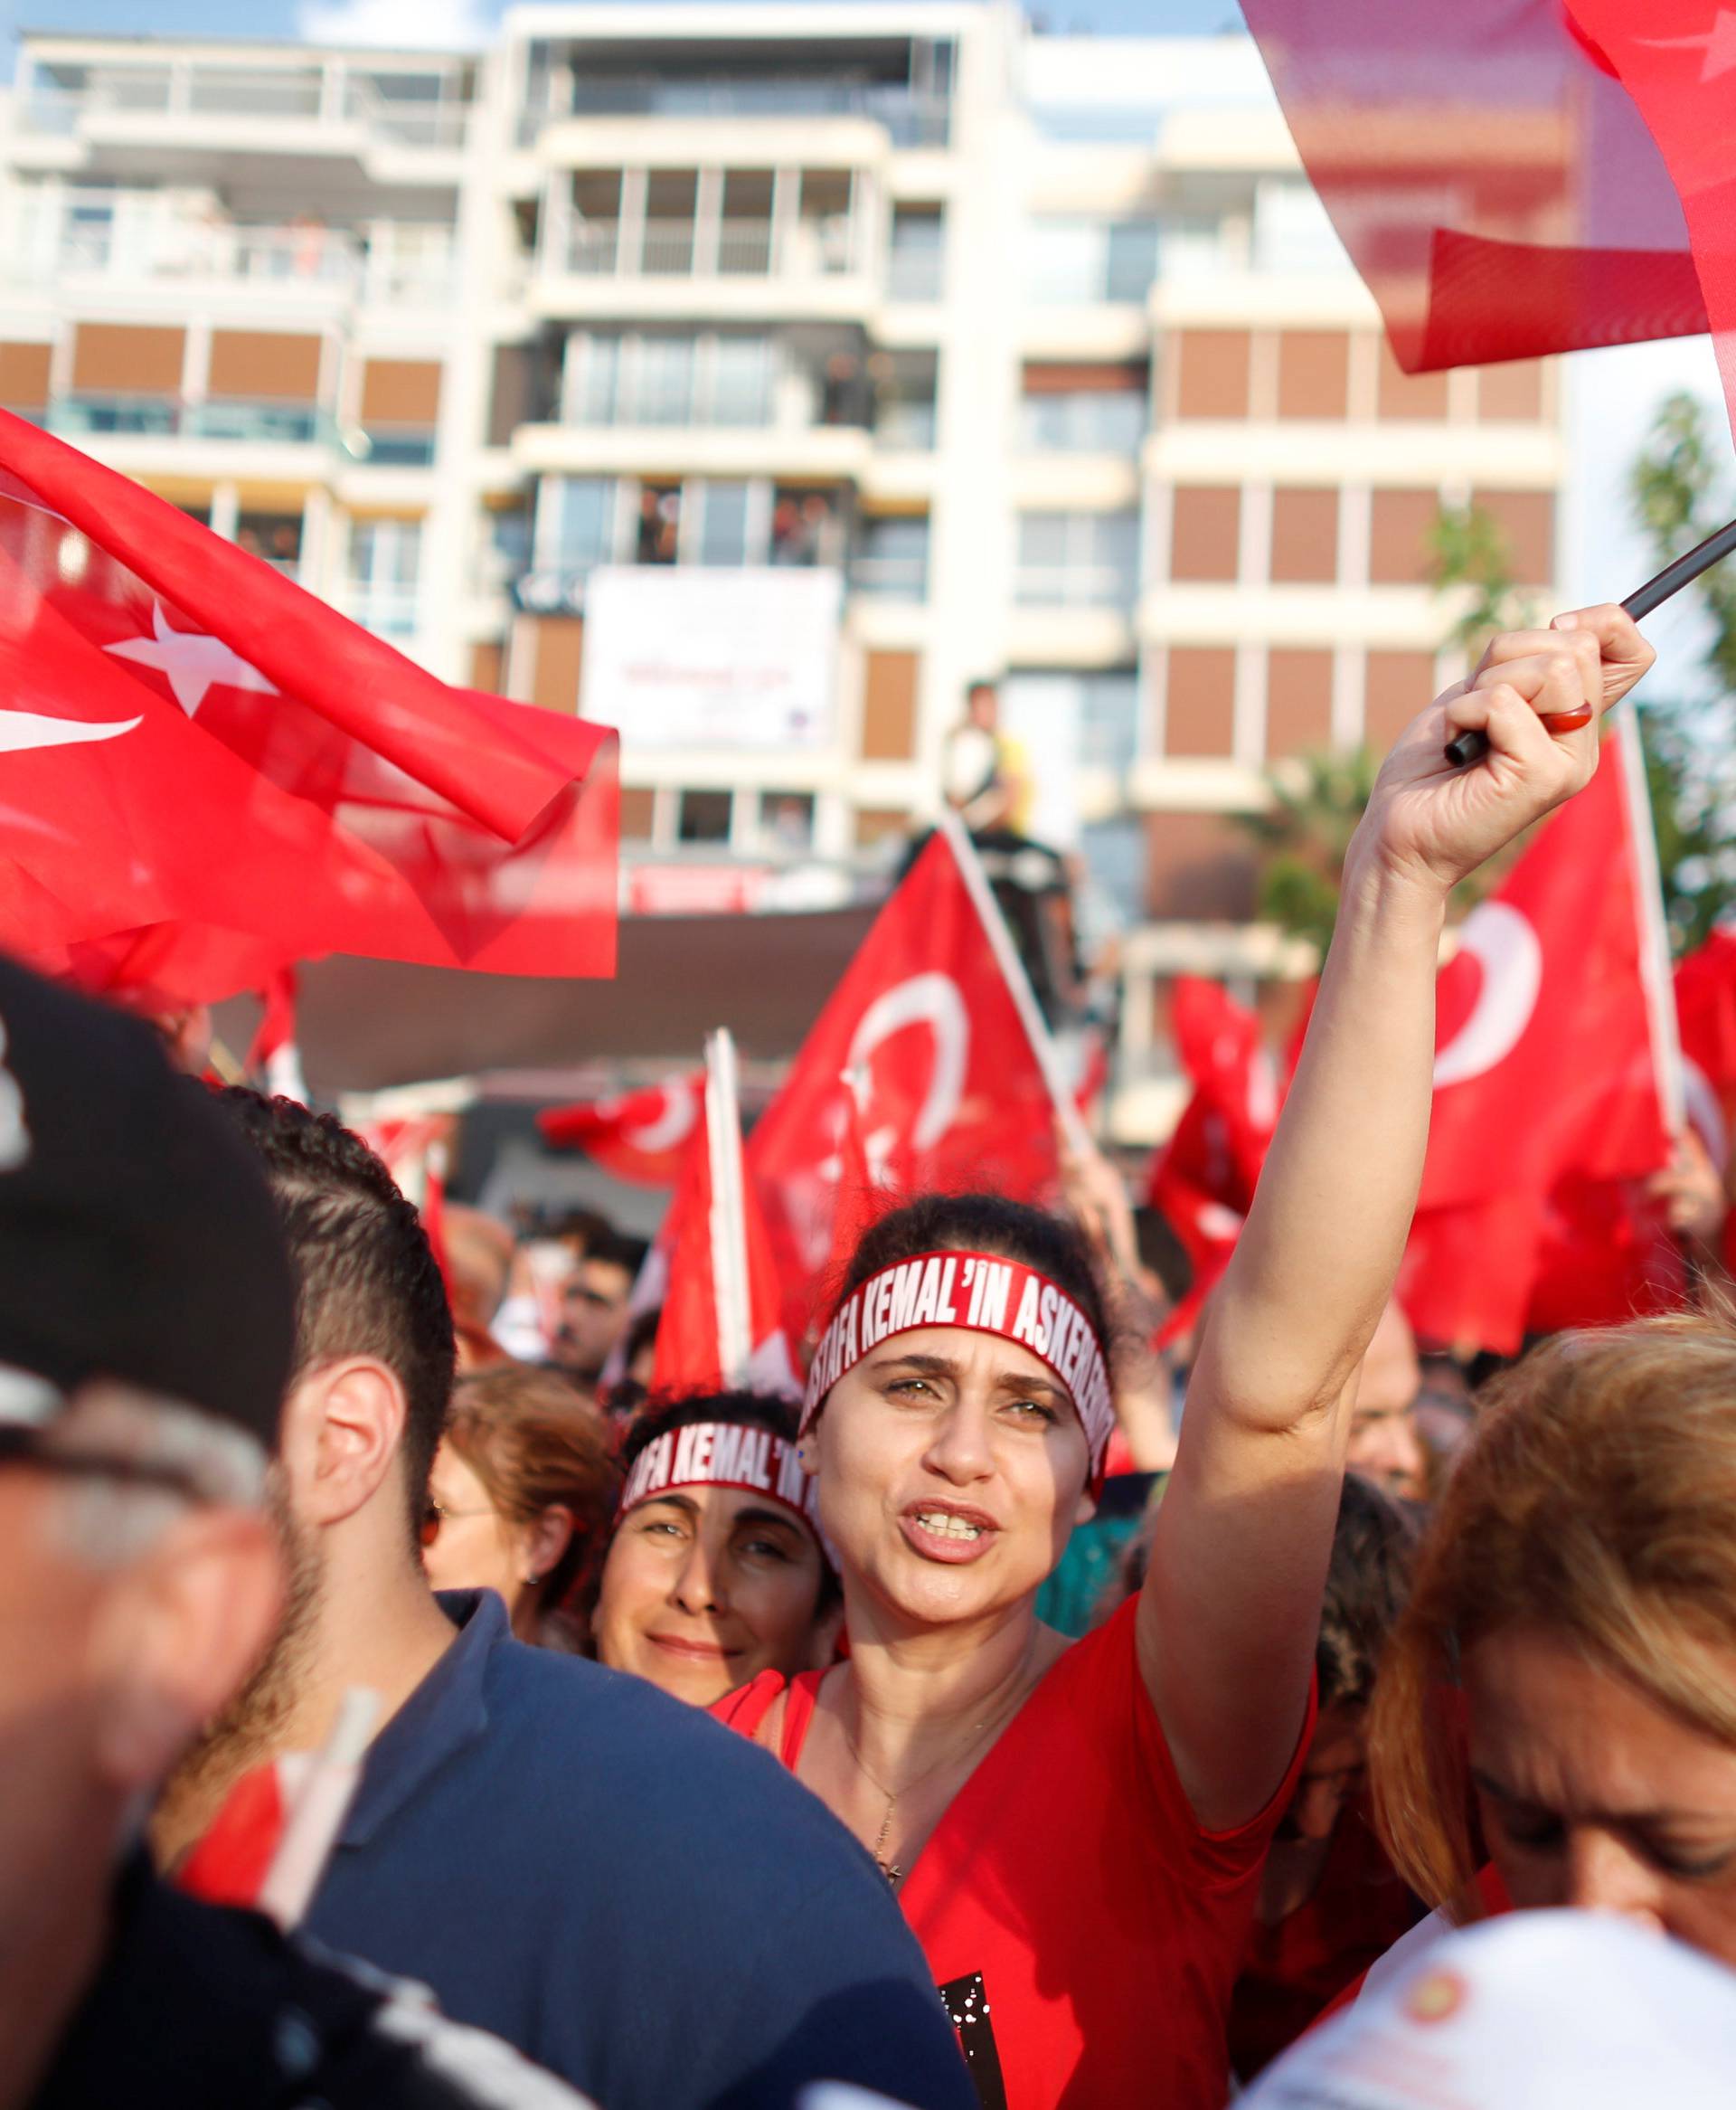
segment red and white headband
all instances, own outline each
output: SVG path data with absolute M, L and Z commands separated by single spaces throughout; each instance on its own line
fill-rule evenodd
M 755 1424 L 724 1422 L 696 1422 L 669 1431 L 651 1441 L 635 1460 L 625 1481 L 617 1520 L 639 1504 L 686 1487 L 712 1485 L 756 1493 L 788 1509 L 818 1538 L 814 1481 L 801 1467 L 796 1445 Z
M 1093 1473 L 1099 1473 L 1114 1424 L 1113 1399 L 1104 1350 L 1090 1317 L 1071 1295 L 1039 1272 L 1010 1258 L 948 1250 L 921 1255 L 882 1268 L 843 1301 L 821 1339 L 807 1377 L 801 1426 L 807 1432 L 829 1391 L 852 1367 L 893 1336 L 920 1328 L 953 1327 L 996 1335 L 1027 1348 L 1045 1363 L 1067 1389 L 1089 1440 Z

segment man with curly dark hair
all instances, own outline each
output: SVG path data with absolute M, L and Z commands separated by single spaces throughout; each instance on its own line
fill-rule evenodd
M 298 1289 L 295 1371 L 283 1408 L 277 1506 L 297 1581 L 294 1607 L 272 1656 L 158 1812 L 156 1845 L 170 1859 L 202 1835 L 244 1769 L 325 1740 L 347 1686 L 373 1687 L 382 1713 L 357 1796 L 305 1925 L 326 1946 L 433 1987 L 449 2014 L 491 2030 L 615 2110 L 788 2110 L 809 2081 L 842 2078 L 926 2110 L 962 2110 L 974 2091 L 920 1954 L 873 1868 L 810 1793 L 701 1716 L 637 1679 L 514 1640 L 503 1601 L 490 1590 L 431 1593 L 420 1556 L 429 1472 L 453 1382 L 453 1332 L 439 1272 L 420 1222 L 377 1160 L 331 1118 L 234 1091 L 223 1102 L 265 1161 Z

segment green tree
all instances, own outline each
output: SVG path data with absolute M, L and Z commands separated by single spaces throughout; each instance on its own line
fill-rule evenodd
M 1429 581 L 1439 596 L 1466 589 L 1463 610 L 1448 629 L 1444 642 L 1463 651 L 1467 666 L 1476 664 L 1490 637 L 1503 629 L 1527 627 L 1535 620 L 1535 604 L 1514 587 L 1510 541 L 1495 517 L 1486 509 L 1473 504 L 1459 507 L 1439 506 L 1428 535 Z
M 1641 723 L 1667 919 L 1677 952 L 1693 950 L 1736 904 L 1736 566 L 1715 564 L 1691 589 L 1710 621 L 1701 663 L 1708 679 L 1700 695 L 1640 694 Z M 1630 471 L 1630 490 L 1637 516 L 1660 568 L 1713 532 L 1733 509 L 1722 443 L 1713 446 L 1701 403 L 1687 393 L 1675 393 L 1660 404 L 1644 448 Z

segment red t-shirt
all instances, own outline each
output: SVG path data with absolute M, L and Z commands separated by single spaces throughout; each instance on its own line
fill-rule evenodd
M 1361 1802 L 1352 1802 L 1340 1814 L 1315 1890 L 1292 1912 L 1272 1925 L 1255 1924 L 1231 2003 L 1229 2033 L 1231 2064 L 1244 2084 L 1293 2042 L 1353 1980 L 1356 1980 L 1427 1912 L 1393 1869 Z
M 1288 1802 L 1313 1725 L 1313 1698 L 1288 1776 L 1259 1817 L 1226 1834 L 1203 1831 L 1180 1784 L 1137 1662 L 1134 1601 L 1066 1651 L 997 1739 L 948 1809 L 904 1881 L 900 1899 L 954 2015 L 984 2104 L 1005 2102 L 1009 2110 L 1116 2110 L 1139 2103 L 1171 2110 L 1220 2110 L 1228 2092 L 1224 2023 L 1231 1986 L 1249 1939 L 1260 1872 L 1272 1829 Z M 719 1719 L 752 1736 L 785 1685 L 769 1670 L 713 1708 Z M 781 1752 L 786 1765 L 797 1764 L 822 1673 L 809 1673 L 790 1687 Z

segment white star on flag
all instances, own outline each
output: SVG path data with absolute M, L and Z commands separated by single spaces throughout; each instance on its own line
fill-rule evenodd
M 201 705 L 210 686 L 219 685 L 270 695 L 279 694 L 273 684 L 217 638 L 199 633 L 176 631 L 168 623 L 160 602 L 153 602 L 154 638 L 127 639 L 108 644 L 103 649 L 165 674 L 176 701 L 191 719 Z
M 1702 85 L 1736 70 L 1736 14 L 1721 7 L 1710 30 L 1698 34 L 1665 38 L 1638 38 L 1634 41 L 1647 47 L 1660 49 L 1698 50 L 1704 55 L 1699 79 Z

